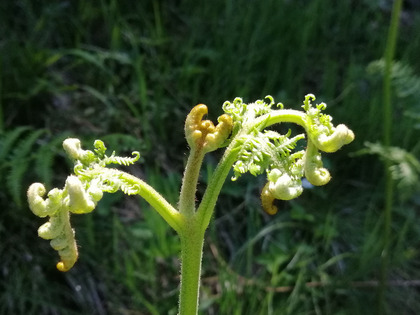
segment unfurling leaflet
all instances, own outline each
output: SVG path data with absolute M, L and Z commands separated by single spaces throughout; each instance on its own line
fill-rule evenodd
M 29 187 L 27 195 L 30 208 L 34 214 L 40 217 L 49 217 L 49 221 L 41 226 L 38 230 L 38 235 L 42 238 L 50 240 L 51 246 L 58 251 L 61 260 L 57 265 L 57 269 L 61 271 L 69 271 L 78 259 L 78 252 L 75 237 L 75 233 L 70 224 L 70 213 L 79 214 L 92 212 L 105 192 L 114 192 L 120 189 L 129 194 L 138 192 L 139 187 L 123 174 L 126 174 L 118 170 L 105 168 L 106 164 L 130 165 L 139 159 L 139 152 L 132 152 L 135 157 L 131 158 L 116 157 L 114 152 L 109 158 L 105 153 L 106 148 L 102 141 L 95 141 L 95 152 L 82 149 L 79 139 L 66 139 L 62 144 L 67 153 L 75 162 L 75 175 L 70 175 L 67 179 L 63 189 L 55 188 L 49 191 L 45 200 L 46 189 L 42 183 L 34 183 Z
M 313 185 L 318 186 L 327 184 L 331 178 L 329 171 L 323 167 L 320 151 L 329 152 L 335 152 L 344 145 L 353 141 L 354 135 L 352 131 L 343 124 L 334 127 L 331 116 L 321 113 L 327 106 L 323 103 L 312 106 L 311 101 L 315 100 L 315 95 L 307 94 L 303 104 L 304 113 L 294 110 L 285 110 L 280 102 L 277 106 L 281 109 L 273 109 L 274 101 L 271 96 L 267 96 L 265 100 L 261 100 L 248 104 L 243 103 L 242 99 L 237 98 L 232 102 L 226 102 L 223 106 L 224 112 L 233 118 L 233 134 L 235 141 L 235 148 L 239 152 L 236 160 L 233 165 L 234 175 L 232 180 L 237 180 L 240 175 L 248 172 L 255 176 L 266 172 L 268 181 L 261 192 L 261 199 L 264 210 L 271 215 L 277 213 L 277 208 L 274 204 L 275 199 L 289 200 L 297 197 L 303 193 L 302 180 L 303 176 Z M 291 131 L 284 135 L 274 131 L 264 129 L 273 123 L 291 122 L 299 124 L 305 129 L 307 141 L 306 150 L 291 152 L 298 146 L 298 142 L 306 137 L 303 133 L 290 138 Z

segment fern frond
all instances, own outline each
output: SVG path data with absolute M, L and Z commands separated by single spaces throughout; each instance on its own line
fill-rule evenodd
M 126 179 L 121 177 L 120 179 L 121 181 L 121 186 L 120 188 L 125 194 L 130 195 L 134 195 L 139 194 L 140 188 L 139 186 L 133 183 Z
M 257 137 L 246 137 L 237 143 L 241 144 L 241 149 L 239 153 L 238 158 L 234 165 L 233 164 L 234 175 L 232 178 L 233 181 L 237 180 L 243 173 L 249 172 L 255 176 L 263 173 L 268 167 L 271 161 L 271 157 L 270 154 L 271 148 L 268 147 L 266 142 L 261 140 Z
M 10 167 L 8 175 L 7 174 L 6 184 L 8 191 L 16 205 L 20 207 L 22 204 L 22 181 L 24 176 L 30 165 L 30 159 L 31 161 L 33 147 L 36 142 L 40 137 L 46 133 L 46 130 L 42 129 L 36 130 L 30 132 L 28 136 L 20 140 L 14 148 L 12 155 L 10 159 Z
M 63 148 L 74 161 L 75 165 L 74 169 L 75 175 L 69 175 L 62 190 L 55 188 L 50 191 L 44 200 L 46 190 L 44 184 L 34 183 L 29 187 L 27 196 L 30 208 L 35 215 L 42 217 L 49 216 L 49 221 L 41 226 L 38 231 L 40 237 L 51 240 L 51 246 L 59 253 L 61 260 L 56 267 L 61 271 L 68 271 L 76 262 L 78 255 L 74 232 L 70 224 L 70 213 L 77 214 L 92 212 L 103 195 L 104 191 L 112 193 L 121 190 L 127 194 L 138 194 L 140 190 L 139 184 L 130 177 L 125 177 L 125 173 L 116 169 L 106 168 L 106 164 L 115 163 L 113 164 L 128 165 L 138 160 L 140 156 L 138 152 L 133 152 L 134 157 L 129 158 L 117 157 L 114 153 L 109 157 L 105 156 L 106 147 L 102 141 L 96 140 L 94 144 L 94 152 L 82 149 L 80 139 L 68 138 L 63 141 Z M 38 137 L 38 133 L 33 135 L 28 136 L 27 145 L 19 147 L 19 154 L 24 155 Z
M 420 99 L 420 78 L 415 72 L 411 66 L 401 61 L 393 61 L 391 68 L 391 83 L 397 97 L 405 101 L 400 103 L 403 104 L 404 114 L 417 122 L 420 121 L 420 104 L 418 100 Z M 381 59 L 370 63 L 367 68 L 367 72 L 374 78 L 383 77 L 385 70 L 385 61 Z M 420 126 L 418 123 L 414 127 L 418 129 Z
M 5 161 L 5 160 L 13 150 L 12 149 L 16 141 L 22 134 L 31 129 L 30 127 L 26 126 L 22 126 L 14 129 L 10 131 L 2 133 L 0 136 L 0 161 Z
M 408 65 L 402 62 L 394 61 L 391 68 L 391 75 L 392 83 L 394 87 L 398 97 L 402 98 L 414 96 L 417 100 L 420 95 L 420 77 L 415 74 L 413 69 Z M 367 70 L 369 74 L 374 75 L 378 74 L 383 75 L 385 71 L 385 63 L 384 59 L 380 59 L 372 62 L 368 65 Z
M 399 147 L 387 147 L 377 143 L 372 143 L 366 142 L 365 144 L 366 148 L 358 152 L 359 155 L 364 154 L 376 154 L 383 160 L 388 160 L 391 164 L 390 169 L 392 177 L 395 181 L 403 199 L 411 197 L 415 191 L 420 190 L 420 161 L 411 153 Z
M 106 155 L 101 162 L 105 164 L 106 165 L 111 164 L 115 164 L 127 166 L 133 164 L 137 161 L 138 161 L 140 157 L 140 153 L 136 151 L 135 151 L 131 154 L 135 156 L 133 157 L 125 157 L 115 156 L 115 152 L 114 151 L 110 157 L 106 157 Z
M 292 150 L 296 147 L 298 141 L 305 138 L 305 134 L 300 134 L 290 138 L 289 139 L 291 132 L 289 129 L 289 131 L 286 135 L 282 135 L 276 132 L 272 131 L 265 131 L 265 136 L 269 139 L 273 141 L 274 147 L 275 152 L 277 156 L 281 157 L 288 156 Z
M 285 158 L 289 156 L 291 151 L 295 148 L 298 141 L 304 138 L 303 133 L 289 139 L 290 131 L 285 135 L 282 135 L 274 131 L 266 131 L 263 133 L 259 132 L 255 136 L 249 137 L 244 137 L 243 141 L 238 143 L 241 145 L 241 150 L 238 156 L 237 162 L 233 165 L 234 173 L 232 180 L 236 180 L 241 174 L 248 172 L 255 176 L 261 174 L 265 171 L 274 168 L 288 168 L 284 165 Z
M 231 150 L 237 150 L 236 160 L 233 164 L 234 175 L 231 180 L 235 180 L 242 174 L 248 172 L 254 175 L 262 174 L 265 170 L 267 174 L 268 183 L 264 188 L 261 196 L 264 207 L 268 213 L 276 213 L 276 208 L 271 204 L 274 199 L 290 200 L 300 195 L 303 190 L 301 178 L 305 176 L 312 185 L 325 185 L 331 177 L 327 169 L 323 167 L 320 151 L 329 152 L 334 152 L 354 140 L 354 134 L 345 124 L 333 125 L 331 116 L 323 113 L 327 107 L 325 103 L 311 104 L 317 98 L 312 94 L 307 94 L 302 105 L 305 113 L 294 110 L 284 110 L 283 104 L 277 103 L 278 109 L 271 109 L 275 103 L 272 97 L 268 96 L 263 100 L 248 104 L 243 103 L 242 98 L 237 98 L 232 102 L 224 102 L 223 107 L 224 112 L 233 118 L 234 126 L 232 134 L 234 146 Z M 292 153 L 300 139 L 306 138 L 304 134 L 300 134 L 290 139 L 291 131 L 284 135 L 274 131 L 263 131 L 267 126 L 282 122 L 291 122 L 303 126 L 307 134 L 308 141 L 307 150 Z

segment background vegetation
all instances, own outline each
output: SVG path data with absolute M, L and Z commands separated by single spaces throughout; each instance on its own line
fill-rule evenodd
M 220 114 L 222 102 L 240 96 L 249 102 L 269 94 L 289 107 L 298 109 L 306 93 L 313 93 L 328 104 L 328 111 L 337 122 L 343 122 L 355 131 L 356 141 L 335 155 L 325 157 L 334 179 L 325 187 L 308 189 L 298 200 L 278 204 L 281 211 L 273 218 L 262 212 L 258 197 L 265 178 L 245 177 L 234 183 L 227 182 L 221 196 L 205 247 L 201 304 L 203 314 L 373 314 L 384 305 L 388 314 L 420 314 L 420 220 L 419 216 L 420 132 L 420 26 L 419 1 L 405 0 L 391 78 L 393 100 L 391 148 L 381 145 L 383 120 L 382 80 L 384 71 L 383 58 L 393 1 L 350 0 L 346 1 L 307 0 L 225 1 L 130 1 L 126 0 L 76 1 L 0 1 L 0 258 L 0 314 L 176 314 L 179 246 L 176 236 L 142 200 L 117 195 L 107 196 L 92 215 L 72 216 L 82 256 L 73 271 L 63 274 L 55 270 L 56 253 L 35 232 L 42 222 L 31 213 L 26 204 L 25 191 L 30 183 L 41 180 L 49 187 L 62 186 L 71 166 L 61 150 L 61 141 L 68 136 L 81 137 L 88 148 L 97 137 L 121 154 L 140 149 L 143 162 L 129 171 L 149 181 L 172 202 L 176 204 L 187 148 L 183 133 L 183 122 L 190 108 L 197 103 L 207 103 L 212 120 Z M 393 206 L 387 284 L 384 296 L 378 295 L 384 232 L 384 160 L 390 163 L 396 191 Z M 217 161 L 217 153 L 208 157 L 201 181 L 204 186 Z

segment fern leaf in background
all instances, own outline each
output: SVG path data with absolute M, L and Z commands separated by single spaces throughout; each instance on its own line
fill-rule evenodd
M 417 123 L 413 126 L 420 129 L 420 77 L 416 74 L 411 66 L 401 61 L 393 61 L 391 69 L 391 83 L 394 89 L 396 97 L 401 100 L 401 106 L 405 115 L 417 121 Z M 374 78 L 383 77 L 385 69 L 385 61 L 382 59 L 371 62 L 368 66 L 367 69 L 368 74 Z
M 6 170 L 6 186 L 9 194 L 14 202 L 18 207 L 22 207 L 22 193 L 24 190 L 22 186 L 22 181 L 26 171 L 28 170 L 32 156 L 33 148 L 39 138 L 45 134 L 47 130 L 41 129 L 37 130 L 32 130 L 27 133 L 27 135 L 18 138 L 12 145 L 13 149 L 9 157 L 5 162 L 9 164 Z
M 3 132 L 5 133 L 0 134 L 0 162 L 4 160 L 9 154 L 12 147 L 15 142 L 20 136 L 20 135 L 31 128 L 26 126 L 22 126 L 14 129 L 8 132 Z M 4 164 L 0 165 L 4 167 Z
M 365 144 L 366 148 L 359 151 L 356 155 L 367 154 L 373 154 L 378 155 L 381 160 L 387 160 L 391 163 L 390 169 L 393 179 L 396 183 L 401 197 L 404 201 L 410 198 L 420 191 L 420 161 L 411 153 L 399 147 L 388 147 L 378 143 L 374 143 L 366 142 Z

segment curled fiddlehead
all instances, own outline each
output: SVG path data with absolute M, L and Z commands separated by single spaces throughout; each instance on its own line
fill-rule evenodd
M 207 106 L 203 104 L 199 104 L 194 107 L 188 115 L 185 124 L 185 134 L 189 145 L 192 149 L 203 148 L 204 152 L 210 152 L 215 150 L 222 146 L 222 145 L 226 140 L 231 132 L 232 128 L 232 119 L 228 114 L 221 115 L 218 119 L 218 123 L 215 127 L 212 121 L 202 119 L 204 115 L 206 115 L 208 111 Z

